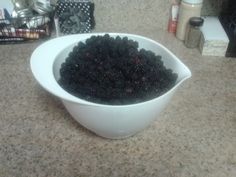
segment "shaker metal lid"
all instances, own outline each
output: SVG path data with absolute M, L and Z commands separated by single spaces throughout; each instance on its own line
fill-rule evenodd
M 203 3 L 203 0 L 182 0 L 183 2 L 191 4 L 199 4 Z
M 36 0 L 35 0 L 33 4 L 33 9 L 39 13 L 40 14 L 45 14 L 52 11 L 53 9 L 53 8 L 49 2 L 50 1 Z
M 204 22 L 204 19 L 200 17 L 192 17 L 189 19 L 189 23 L 191 26 L 198 27 L 202 26 Z

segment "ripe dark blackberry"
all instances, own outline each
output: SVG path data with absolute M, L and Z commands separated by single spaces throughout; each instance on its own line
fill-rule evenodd
M 81 42 L 77 44 L 61 66 L 60 73 L 60 78 L 58 82 L 66 91 L 80 98 L 93 102 L 112 105 L 131 104 L 149 100 L 161 95 L 172 87 L 176 83 L 177 75 L 172 70 L 166 69 L 159 55 L 155 55 L 153 52 L 144 49 L 138 50 L 138 44 L 136 41 L 130 40 L 126 37 L 123 38 L 119 37 L 113 38 L 107 34 L 103 36 L 92 36 L 91 38 L 87 39 L 85 43 Z

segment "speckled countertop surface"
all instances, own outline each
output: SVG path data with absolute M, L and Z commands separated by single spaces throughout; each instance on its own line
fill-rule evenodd
M 0 46 L 0 177 L 23 177 L 34 176 L 42 177 L 46 176 L 69 177 L 79 176 L 84 177 L 88 176 L 109 177 L 123 176 L 144 177 L 236 177 L 236 171 L 236 58 L 231 59 L 216 57 L 202 57 L 197 49 L 192 50 L 186 49 L 182 43 L 164 31 L 140 30 L 134 31 L 126 31 L 146 36 L 158 41 L 167 46 L 172 51 L 191 69 L 193 76 L 180 87 L 170 104 L 154 123 L 143 131 L 127 139 L 121 140 L 110 140 L 101 138 L 83 128 L 69 115 L 59 100 L 46 92 L 37 84 L 30 71 L 29 60 L 32 52 L 41 42 L 26 44 Z

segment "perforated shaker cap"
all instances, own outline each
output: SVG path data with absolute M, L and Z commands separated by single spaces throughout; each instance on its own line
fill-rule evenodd
M 183 2 L 191 4 L 199 4 L 203 3 L 203 0 L 182 0 Z

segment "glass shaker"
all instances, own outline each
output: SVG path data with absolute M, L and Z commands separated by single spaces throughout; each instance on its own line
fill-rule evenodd
M 33 14 L 31 8 L 31 6 L 32 2 L 28 0 L 12 0 L 13 6 L 14 4 L 14 8 L 13 15 L 12 13 L 13 18 L 22 17 L 31 17 Z
M 193 17 L 191 18 L 190 18 L 188 23 L 185 36 L 185 40 L 184 42 L 186 46 L 186 47 L 190 48 L 194 48 L 198 47 L 200 41 L 201 33 L 200 27 L 203 25 L 204 21 L 201 17 Z

